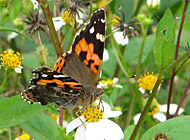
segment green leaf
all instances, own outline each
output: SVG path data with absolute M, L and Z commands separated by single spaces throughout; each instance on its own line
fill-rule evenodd
M 169 120 L 162 123 L 160 123 L 148 130 L 141 138 L 141 140 L 153 140 L 156 134 L 161 133 L 165 134 L 170 140 L 188 140 L 190 136 L 189 130 L 190 126 L 190 116 L 182 116 L 184 117 L 179 117 L 172 119 Z
M 0 129 L 5 128 L 6 128 L 17 125 L 25 121 L 39 113 L 43 110 L 48 109 L 44 106 L 39 105 L 41 104 L 30 104 L 21 99 L 21 95 L 17 95 L 10 98 L 5 99 L 0 102 Z
M 161 71 L 173 61 L 175 48 L 174 49 L 175 33 L 175 27 L 174 20 L 172 14 L 172 12 L 168 9 L 167 9 L 163 17 L 160 21 L 158 25 L 156 35 L 156 39 L 155 41 L 153 50 L 156 61 L 156 64 L 157 66 Z M 163 32 L 164 31 L 166 32 Z
M 124 132 L 124 137 L 125 135 L 124 140 L 129 140 L 133 131 L 135 127 L 135 125 L 130 125 Z M 136 140 L 138 140 L 138 136 L 139 138 L 138 134 L 135 139 Z
M 59 130 L 59 127 L 53 119 L 52 119 L 47 115 L 43 113 L 39 113 L 39 114 L 33 117 L 29 120 L 24 123 L 20 124 L 20 127 L 33 138 L 36 140 L 63 140 L 62 133 L 65 133 Z
M 30 40 L 30 38 L 29 38 L 20 32 L 15 30 L 15 29 L 9 27 L 1 26 L 0 27 L 0 31 L 7 31 L 14 32 L 20 35 L 25 37 L 26 38 Z

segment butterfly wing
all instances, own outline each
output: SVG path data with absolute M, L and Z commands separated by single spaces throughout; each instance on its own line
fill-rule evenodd
M 72 46 L 72 52 L 66 55 L 65 54 L 61 57 L 58 60 L 56 66 L 53 70 L 59 70 L 63 73 L 68 75 L 73 79 L 77 81 L 85 87 L 91 87 L 94 86 L 95 88 L 98 82 L 101 69 L 103 55 L 105 36 L 105 17 L 104 10 L 101 9 L 94 13 L 89 23 L 84 30 L 80 32 L 80 33 L 76 38 Z

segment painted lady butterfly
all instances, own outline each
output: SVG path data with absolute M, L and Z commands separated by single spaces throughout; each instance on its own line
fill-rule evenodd
M 55 104 L 60 107 L 73 109 L 80 105 L 85 106 L 90 104 L 94 102 L 97 98 L 102 96 L 104 92 L 96 87 L 98 82 L 102 64 L 105 36 L 105 17 L 104 10 L 100 9 L 94 13 L 89 23 L 84 30 L 80 32 L 80 34 L 76 37 L 74 42 L 72 46 L 72 51 L 66 53 L 61 56 L 58 60 L 53 70 L 46 67 L 41 67 L 33 71 L 34 77 L 30 82 L 33 86 L 25 90 L 21 94 L 23 99 L 31 103 L 39 102 L 43 105 L 50 104 Z

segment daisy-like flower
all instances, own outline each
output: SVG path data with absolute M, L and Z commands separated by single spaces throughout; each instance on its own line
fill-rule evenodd
M 106 118 L 116 117 L 121 115 L 123 113 L 120 111 L 110 111 L 112 110 L 106 107 L 103 109 L 99 106 L 101 105 L 95 105 L 97 106 L 93 106 L 87 107 L 80 117 L 77 118 L 70 122 L 66 128 L 66 131 L 67 135 L 73 130 L 76 128 L 77 128 L 75 136 L 75 140 L 119 140 L 124 138 L 124 134 L 121 128 L 114 122 Z
M 52 19 L 56 30 L 57 31 L 64 25 L 69 24 L 73 22 L 73 17 L 72 17 L 70 9 L 67 10 L 63 13 L 61 17 L 56 17 Z
M 115 39 L 118 45 L 119 44 L 123 45 L 123 46 L 128 44 L 129 38 L 128 40 L 127 34 L 126 36 L 122 30 L 117 30 L 115 32 L 115 29 L 117 29 L 118 26 L 119 28 L 121 20 L 120 19 L 118 16 L 114 16 L 116 17 L 112 20 L 113 25 L 112 23 L 112 29 L 114 33 L 113 34 Z
M 38 5 L 38 1 L 34 0 L 31 0 L 32 4 L 33 2 L 34 10 L 37 9 L 38 9 L 39 3 Z
M 153 99 L 153 101 L 150 107 L 150 112 L 149 110 L 148 115 L 153 117 L 155 119 L 161 121 L 159 122 L 163 122 L 166 121 L 166 117 L 165 113 L 167 112 L 167 104 L 160 105 L 156 99 Z M 177 109 L 178 105 L 176 104 L 170 104 L 170 115 L 174 115 Z M 138 124 L 137 123 L 141 115 L 140 113 L 136 115 L 135 114 L 134 120 L 134 124 Z M 184 111 L 183 107 L 182 109 L 181 107 L 179 110 L 179 115 L 183 113 Z
M 30 135 L 29 135 L 25 132 L 23 130 L 21 135 L 17 135 L 16 139 L 14 140 L 30 140 Z
M 151 91 L 149 92 L 151 93 L 158 79 L 159 74 L 154 74 L 153 71 L 150 75 L 149 72 L 146 72 L 148 73 L 143 75 L 145 76 L 141 76 L 138 80 L 137 82 L 139 83 L 139 88 L 140 86 L 139 90 L 143 93 L 145 93 L 146 89 L 147 91 Z
M 12 68 L 10 69 L 15 69 L 16 74 L 17 73 L 21 73 L 21 71 L 23 67 L 21 65 L 21 61 L 25 58 L 20 58 L 19 55 L 20 57 L 20 53 L 18 52 L 14 53 L 14 51 L 6 50 L 8 51 L 4 51 L 3 54 L 0 54 L 1 58 L 2 64 L 5 68 L 5 69 Z
M 123 88 L 123 86 L 116 83 L 120 80 L 117 78 L 113 78 L 112 80 L 108 79 L 109 80 L 101 80 L 97 86 L 98 88 L 102 88 L 107 89 L 111 87 Z

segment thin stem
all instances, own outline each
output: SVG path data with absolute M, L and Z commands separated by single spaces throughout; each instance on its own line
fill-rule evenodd
M 0 94 L 4 88 L 4 87 L 7 82 L 9 75 L 9 70 L 7 69 L 6 71 L 4 80 L 0 87 Z
M 145 44 L 147 32 L 147 29 L 144 29 L 143 34 L 143 38 L 141 46 L 140 51 L 138 62 L 136 73 L 137 77 L 139 77 L 139 75 L 141 67 L 142 58 Z
M 186 12 L 189 1 L 190 0 L 185 0 L 185 6 L 183 12 L 183 14 L 181 22 L 179 31 L 178 36 L 176 47 L 175 56 L 174 60 L 177 60 L 178 56 L 179 47 L 181 36 L 182 31 L 184 22 L 185 20 Z M 169 112 L 170 106 L 172 95 L 173 83 L 176 72 L 175 74 L 175 66 L 172 71 L 172 76 L 170 81 L 170 85 L 168 97 L 167 108 L 167 119 L 171 118 L 170 117 Z
M 151 104 L 153 99 L 155 96 L 160 83 L 162 80 L 163 75 L 167 73 L 167 72 L 171 70 L 175 67 L 176 67 L 176 65 L 182 62 L 188 57 L 190 56 L 190 50 L 188 51 L 177 60 L 175 61 L 167 67 L 165 68 L 163 72 L 160 72 L 159 76 L 154 88 L 153 89 L 152 94 L 150 95 L 148 100 L 145 106 L 143 112 L 142 110 L 141 116 L 132 134 L 130 138 L 130 140 L 134 140 L 138 132 L 141 127 L 148 112 L 148 110 Z
M 56 52 L 56 53 L 58 57 L 62 55 L 63 53 L 63 48 L 61 48 L 61 45 L 56 31 L 53 23 L 51 14 L 47 0 L 42 0 L 44 1 L 40 0 L 37 0 L 41 6 L 42 9 L 47 22 L 47 26 L 48 25 L 51 36 Z
M 38 30 L 38 35 L 39 43 L 41 48 L 42 54 L 44 61 L 44 62 L 47 67 L 47 62 L 44 50 L 41 40 L 40 32 Z
M 182 94 L 182 95 L 178 104 L 178 107 L 176 111 L 174 116 L 172 117 L 176 117 L 178 114 L 180 108 L 186 95 L 188 89 L 190 84 L 190 76 L 189 79 Z
M 59 123 L 59 124 L 62 128 L 63 124 L 63 108 L 60 108 Z
M 137 134 L 143 123 L 148 112 L 150 106 L 157 92 L 159 85 L 162 80 L 162 78 L 161 80 L 162 74 L 160 74 L 154 88 L 153 89 L 151 96 L 149 96 L 149 98 L 141 114 L 141 116 L 132 134 L 130 138 L 130 140 L 134 140 Z
M 12 140 L 11 132 L 11 128 L 9 126 L 8 130 L 9 136 L 9 140 Z

